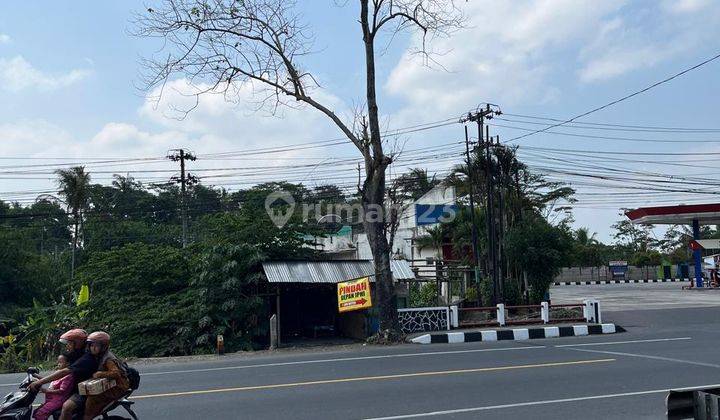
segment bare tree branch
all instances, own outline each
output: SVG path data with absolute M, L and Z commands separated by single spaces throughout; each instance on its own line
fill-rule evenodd
M 352 122 L 345 122 L 331 105 L 312 95 L 320 85 L 316 77 L 302 66 L 302 58 L 311 53 L 313 37 L 302 23 L 294 0 L 157 0 L 160 5 L 136 16 L 136 36 L 161 39 L 162 47 L 152 56 L 141 62 L 145 69 L 144 88 L 149 89 L 160 87 L 161 95 L 165 85 L 175 78 L 185 78 L 195 89 L 196 101 L 186 113 L 197 107 L 199 96 L 210 93 L 224 94 L 226 100 L 239 99 L 240 88 L 250 84 L 259 109 L 264 107 L 274 113 L 282 106 L 292 107 L 298 103 L 306 104 L 327 116 L 360 151 L 365 165 L 365 178 L 360 189 L 364 212 L 380 207 L 386 214 L 386 200 L 393 201 L 398 195 L 386 189 L 386 170 L 393 160 L 392 154 L 386 155 L 380 129 L 379 110 L 376 89 L 376 39 L 391 23 L 396 25 L 390 34 L 389 43 L 398 32 L 406 30 L 421 35 L 420 53 L 428 58 L 427 42 L 437 36 L 447 35 L 461 24 L 462 16 L 452 0 L 360 0 L 360 25 L 362 29 L 366 78 L 363 106 L 356 108 Z M 378 220 L 364 222 L 374 259 L 381 330 L 396 331 L 398 327 L 395 294 L 389 259 L 398 219 L 397 209 L 390 208 L 389 226 L 385 213 Z

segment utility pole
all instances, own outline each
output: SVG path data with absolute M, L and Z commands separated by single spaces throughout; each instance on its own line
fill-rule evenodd
M 182 240 L 183 248 L 187 247 L 187 231 L 188 227 L 187 220 L 187 199 L 186 195 L 187 187 L 187 183 L 194 182 L 194 178 L 190 174 L 186 174 L 185 165 L 185 160 L 195 161 L 196 157 L 192 154 L 187 152 L 183 149 L 172 149 L 171 152 L 177 152 L 168 155 L 168 159 L 180 162 L 180 169 L 181 171 L 179 180 L 175 177 L 172 178 L 181 185 L 181 206 L 182 228 Z
M 478 128 L 478 133 L 479 145 L 484 147 L 485 156 L 486 160 L 485 164 L 486 192 L 486 210 L 488 246 L 488 259 L 487 268 L 489 277 L 492 279 L 493 287 L 493 302 L 502 304 L 503 300 L 502 286 L 499 278 L 499 274 L 497 258 L 497 244 L 494 195 L 493 186 L 493 179 L 491 145 L 492 140 L 489 136 L 489 127 L 485 125 L 485 118 L 490 119 L 495 115 L 500 115 L 501 113 L 497 106 L 493 106 L 486 104 L 485 108 L 469 114 L 461 122 L 470 121 L 476 121 Z
M 467 162 L 468 178 L 470 186 L 469 195 L 469 203 L 471 215 L 472 231 L 472 245 L 474 268 L 474 277 L 476 290 L 480 290 L 479 254 L 478 243 L 478 233 L 476 219 L 474 200 L 475 184 L 473 174 L 472 164 L 470 152 L 470 143 L 468 133 L 468 127 L 464 126 L 465 133 L 466 155 Z M 480 294 L 477 292 L 478 306 L 481 306 L 480 298 Z
M 499 184 L 497 197 L 498 201 L 498 215 L 497 248 L 498 272 L 498 276 L 500 284 L 500 290 L 504 292 L 504 282 L 505 278 L 503 274 L 505 272 L 504 261 L 504 249 L 503 245 L 505 220 L 504 199 L 505 183 L 505 175 L 499 161 L 498 163 L 498 168 Z M 499 149 L 502 147 L 500 143 L 500 137 L 498 134 L 495 138 L 495 147 Z
M 502 294 L 500 287 L 497 267 L 496 242 L 495 217 L 494 176 L 492 168 L 492 163 L 491 140 L 489 137 L 489 127 L 485 127 L 485 135 L 483 138 L 484 117 L 481 117 L 478 123 L 479 138 L 483 139 L 483 144 L 485 148 L 485 155 L 486 159 L 485 166 L 487 203 L 486 208 L 486 215 L 488 226 L 488 252 L 490 261 L 489 268 L 493 284 L 494 303 L 503 303 Z

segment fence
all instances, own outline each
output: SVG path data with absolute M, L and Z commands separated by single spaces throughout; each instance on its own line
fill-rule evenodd
M 540 305 L 524 305 L 506 306 L 500 303 L 495 307 L 470 307 L 458 309 L 459 327 L 484 327 L 540 323 L 544 324 L 553 323 L 580 322 L 601 322 L 599 302 L 593 299 L 587 299 L 581 303 L 567 304 L 551 304 L 542 301 Z
M 414 259 L 409 261 L 416 278 L 414 282 L 419 285 L 436 284 L 436 292 L 435 301 L 425 303 L 431 305 L 453 305 L 464 300 L 467 295 L 468 287 L 474 285 L 474 272 L 473 268 L 462 264 L 457 260 L 446 260 L 440 259 L 429 258 L 425 259 Z

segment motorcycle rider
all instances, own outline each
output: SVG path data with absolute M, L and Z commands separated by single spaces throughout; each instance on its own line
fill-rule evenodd
M 86 331 L 82 329 L 72 329 L 60 335 L 59 342 L 65 346 L 65 355 L 68 359 L 68 363 L 72 364 L 85 353 L 86 345 L 86 340 L 88 335 Z
M 85 405 L 84 420 L 91 420 L 100 414 L 103 408 L 108 404 L 124 396 L 130 388 L 129 381 L 126 374 L 123 369 L 119 360 L 110 350 L 110 335 L 102 331 L 97 331 L 90 334 L 87 339 L 89 352 L 99 361 L 98 371 L 93 374 L 94 379 L 104 378 L 114 380 L 117 385 L 97 395 L 89 395 Z
M 44 384 L 51 382 L 72 373 L 77 384 L 91 378 L 98 368 L 98 360 L 91 354 L 83 349 L 86 344 L 88 335 L 84 330 L 76 329 L 67 332 L 61 336 L 60 342 L 66 345 L 66 349 L 71 352 L 70 357 L 72 361 L 69 367 L 58 370 L 51 374 L 33 382 L 28 386 L 31 390 L 36 391 Z M 86 397 L 75 392 L 63 405 L 60 420 L 70 420 L 74 412 L 84 406 Z
M 86 345 L 86 340 L 88 335 L 86 331 L 82 329 L 71 329 L 62 334 L 58 340 L 58 341 L 64 348 L 63 354 L 67 360 L 68 364 L 72 364 L 85 353 Z M 32 375 L 37 379 L 42 379 L 41 375 L 37 374 Z

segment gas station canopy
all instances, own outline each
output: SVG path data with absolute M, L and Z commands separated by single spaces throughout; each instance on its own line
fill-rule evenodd
M 720 203 L 712 203 L 710 204 L 678 205 L 673 206 L 647 207 L 640 208 L 626 212 L 626 216 L 634 223 L 647 225 L 654 224 L 691 224 L 693 233 L 694 245 L 699 245 L 698 240 L 701 240 L 700 231 L 700 225 L 705 225 L 720 224 Z M 702 260 L 701 246 L 693 246 L 693 255 L 696 287 L 703 288 Z
M 714 203 L 710 204 L 704 204 L 682 205 L 653 207 L 646 207 L 640 208 L 626 212 L 626 216 L 635 224 L 693 224 L 694 221 L 702 225 L 720 224 L 720 203 Z

